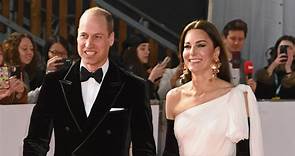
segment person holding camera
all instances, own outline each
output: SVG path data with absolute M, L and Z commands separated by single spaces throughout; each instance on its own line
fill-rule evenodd
M 46 73 L 53 72 L 54 72 L 62 68 L 65 64 L 64 63 L 69 60 L 67 60 L 69 56 L 68 47 L 68 42 L 61 36 L 51 36 L 46 43 L 45 47 L 44 52 L 46 52 L 45 56 L 45 60 L 47 61 Z
M 68 42 L 61 36 L 51 36 L 46 42 L 44 49 L 44 59 L 47 63 L 46 64 L 46 73 L 44 70 L 43 77 L 47 74 L 53 72 L 55 72 L 62 69 L 67 69 L 72 63 L 73 62 L 69 59 Z M 39 86 L 39 87 L 33 90 L 28 93 L 28 103 L 36 103 L 41 89 L 41 86 Z
M 157 65 L 151 67 L 149 66 L 150 50 L 150 45 L 149 40 L 148 38 L 141 34 L 131 34 L 124 42 L 124 49 L 121 54 L 122 58 L 124 64 L 126 69 L 135 75 L 136 75 L 146 80 L 147 80 L 148 84 L 150 100 L 151 104 L 158 104 L 159 100 L 159 95 L 157 94 L 157 90 L 161 79 L 165 71 L 166 67 L 170 60 L 170 57 L 166 57 L 162 62 L 157 64 Z
M 295 39 L 293 36 L 285 35 L 279 38 L 276 42 L 274 47 L 270 48 L 269 53 L 270 51 L 270 58 L 268 61 L 268 66 L 256 72 L 257 82 L 257 87 L 255 92 L 257 99 L 295 99 L 295 72 L 294 74 L 295 68 L 295 64 L 294 60 L 295 52 Z
M 3 51 L 4 65 L 9 68 L 9 96 L 3 98 L 0 102 L 2 104 L 22 104 L 27 103 L 27 92 L 39 83 L 39 76 L 37 72 L 38 58 L 36 47 L 33 41 L 32 37 L 25 33 L 13 32 L 5 39 L 2 45 Z

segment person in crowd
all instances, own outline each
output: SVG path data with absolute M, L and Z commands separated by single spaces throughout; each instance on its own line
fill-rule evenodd
M 37 51 L 36 46 L 33 41 L 32 37 L 27 34 L 23 33 L 16 32 L 12 33 L 4 40 L 3 45 L 4 57 L 4 61 L 6 65 L 15 67 L 17 72 L 13 73 L 26 84 L 26 90 L 29 91 L 35 89 L 35 88 L 40 86 L 42 82 L 42 72 L 40 60 L 40 55 Z
M 0 43 L 0 67 L 4 65 L 4 61 L 3 52 L 2 43 Z
M 190 22 L 184 29 L 180 37 L 179 49 L 183 58 L 187 76 L 184 77 L 191 80 L 186 83 L 169 91 L 166 98 L 166 107 L 167 127 L 166 144 L 163 156 L 177 155 L 184 156 L 202 156 L 206 155 L 231 156 L 235 155 L 236 144 L 241 140 L 250 138 L 250 146 L 251 156 L 263 156 L 263 150 L 261 129 L 260 120 L 255 97 L 250 87 L 246 85 L 240 84 L 236 86 L 230 83 L 230 77 L 228 61 L 222 41 L 218 31 L 212 23 L 202 20 Z M 248 115 L 250 116 L 250 134 L 249 136 Z
M 140 34 L 131 34 L 124 42 L 124 47 L 125 47 L 122 53 L 122 59 L 126 68 L 134 74 L 138 76 L 147 80 L 149 84 L 150 98 L 151 99 L 159 99 L 157 92 L 159 82 L 164 72 L 168 62 L 160 63 L 155 66 L 151 68 L 150 68 L 148 64 L 149 62 L 150 48 L 149 41 L 147 38 Z
M 245 83 L 249 85 L 252 89 L 254 92 L 256 87 L 256 83 L 253 78 L 249 78 L 245 75 L 243 71 L 244 69 L 244 62 L 245 60 L 241 57 L 241 53 L 244 46 L 247 35 L 248 28 L 246 22 L 240 19 L 235 19 L 233 20 L 228 22 L 224 27 L 222 32 L 223 34 L 223 41 L 225 45 L 226 53 L 229 62 L 230 72 L 232 77 L 231 82 L 235 85 L 237 85 L 241 83 Z
M 179 55 L 175 53 L 175 58 L 177 58 L 178 65 L 176 67 L 172 68 L 166 68 L 160 81 L 158 90 L 157 91 L 158 94 L 161 100 L 165 100 L 166 96 L 166 95 L 168 92 L 170 90 L 176 87 L 181 85 L 180 79 L 182 74 L 183 74 L 183 64 L 180 56 L 179 59 L 176 55 Z
M 1 72 L 3 72 L 2 69 L 0 69 L 0 104 L 4 103 L 3 102 L 2 99 L 3 99 L 10 96 L 10 92 L 9 88 L 5 87 L 9 84 L 9 80 L 8 80 L 4 77 L 2 76 L 7 75 L 9 75 Z M 2 68 L 4 65 L 3 53 L 2 44 L 0 44 L 0 68 Z
M 44 79 L 46 73 L 54 72 L 61 69 L 62 68 L 69 68 L 72 62 L 69 58 L 68 60 L 69 55 L 68 48 L 68 44 L 66 40 L 61 36 L 51 36 L 46 42 L 45 46 L 44 51 L 45 52 L 44 59 L 47 63 L 43 76 Z M 28 103 L 36 103 L 37 101 L 38 96 L 41 89 L 41 86 L 40 86 L 35 89 L 30 91 L 28 94 Z
M 45 156 L 49 148 L 49 144 L 53 128 L 55 136 L 55 155 L 66 156 L 66 155 L 87 156 L 107 155 L 114 156 L 128 156 L 131 142 L 132 146 L 133 156 L 155 156 L 155 143 L 153 137 L 153 131 L 151 119 L 151 109 L 148 103 L 146 85 L 145 81 L 133 76 L 120 68 L 108 59 L 109 49 L 114 44 L 113 18 L 111 14 L 103 8 L 97 7 L 93 7 L 85 11 L 80 18 L 77 36 L 77 50 L 82 60 L 76 62 L 67 70 L 61 70 L 47 74 L 41 89 L 37 103 L 34 108 L 31 117 L 28 135 L 24 140 L 23 153 L 24 156 Z
M 160 81 L 159 86 L 157 92 L 161 101 L 160 100 L 159 113 L 159 123 L 158 130 L 159 128 L 158 135 L 158 148 L 158 155 L 162 155 L 164 149 L 162 147 L 166 146 L 165 145 L 166 130 L 167 122 L 166 124 L 165 105 L 165 101 L 166 95 L 168 91 L 176 87 L 181 85 L 181 77 L 183 70 L 183 65 L 182 61 L 179 56 L 180 55 L 173 52 L 172 51 L 172 55 L 167 56 L 171 56 L 171 60 L 169 63 L 168 68 L 166 68 Z
M 14 32 L 9 35 L 7 39 L 3 43 L 3 53 L 4 63 L 9 69 L 10 74 L 9 83 L 9 96 L 1 100 L 1 104 L 12 104 L 27 103 L 27 93 L 30 89 L 30 77 L 35 75 L 34 70 L 36 65 L 35 48 L 31 37 L 27 35 L 22 33 Z
M 45 57 L 45 59 L 47 63 L 46 69 L 46 73 L 53 72 L 54 72 L 62 68 L 65 62 L 63 61 L 68 58 L 69 58 L 68 46 L 68 42 L 61 36 L 51 36 L 46 43 L 45 47 L 44 52 L 46 52 Z
M 295 55 L 295 37 L 288 35 L 282 35 L 276 42 L 273 48 L 270 49 L 270 58 L 268 61 L 268 65 L 262 69 L 258 70 L 256 73 L 257 83 L 257 87 L 255 91 L 255 94 L 258 99 L 295 99 L 295 63 L 294 59 Z

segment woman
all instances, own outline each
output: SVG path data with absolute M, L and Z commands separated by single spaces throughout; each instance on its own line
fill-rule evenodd
M 15 32 L 9 35 L 7 39 L 3 41 L 4 60 L 6 65 L 16 67 L 16 75 L 19 79 L 23 80 L 26 85 L 27 90 L 29 91 L 36 88 L 37 87 L 42 83 L 41 71 L 38 67 L 42 64 L 37 62 L 41 60 L 36 50 L 36 46 L 33 41 L 31 36 L 28 35 L 23 33 Z
M 47 61 L 46 73 L 51 72 L 53 72 L 61 68 L 64 64 L 64 60 L 68 58 L 69 54 L 68 49 L 68 44 L 66 40 L 63 37 L 59 36 L 51 36 L 46 43 L 45 47 L 44 52 L 46 52 L 45 57 L 46 63 Z
M 259 156 L 263 155 L 263 150 L 260 124 L 260 120 L 256 104 L 256 99 L 250 87 L 243 85 L 239 85 L 235 87 L 230 83 L 230 78 L 228 64 L 223 44 L 218 31 L 214 25 L 206 21 L 192 21 L 185 27 L 181 35 L 179 47 L 186 69 L 186 74 L 185 78 L 188 82 L 181 86 L 173 89 L 169 91 L 166 97 L 166 116 L 168 120 L 167 129 L 166 144 L 164 154 L 166 156 L 172 155 L 189 156 L 235 156 L 235 144 L 241 140 L 251 138 L 250 142 L 251 156 Z M 248 129 L 247 110 L 249 110 L 250 122 L 250 136 L 248 136 Z
M 295 53 L 295 38 L 292 36 L 284 35 L 277 40 L 273 49 L 272 47 L 270 53 L 271 56 L 269 60 L 269 65 L 261 70 L 257 71 L 256 75 L 257 79 L 257 87 L 255 91 L 255 94 L 258 99 L 295 99 L 295 93 L 294 95 L 295 89 L 295 63 L 294 59 Z
M 150 52 L 150 47 L 148 39 L 141 35 L 137 34 L 135 35 L 131 35 L 124 43 L 125 49 L 122 53 L 122 57 L 125 67 L 130 71 L 136 75 L 145 79 L 149 81 L 150 95 L 151 99 L 157 99 L 159 98 L 157 94 L 157 85 L 165 70 L 167 63 L 161 63 L 150 69 L 148 65 Z
M 11 70 L 10 86 L 9 88 L 10 92 L 9 96 L 1 100 L 1 104 L 12 104 L 27 103 L 27 91 L 29 91 L 36 74 L 36 64 L 37 58 L 35 54 L 36 53 L 34 44 L 31 37 L 27 35 L 22 33 L 15 32 L 10 34 L 7 39 L 3 43 L 3 50 L 4 64 L 10 68 Z
M 66 40 L 63 37 L 59 36 L 51 36 L 46 42 L 45 49 L 44 47 L 45 56 L 44 58 L 47 63 L 46 70 L 46 72 L 44 70 L 42 78 L 43 77 L 45 77 L 45 73 L 48 74 L 46 73 L 54 72 L 61 69 L 66 68 L 67 68 L 71 65 L 72 61 L 67 59 L 69 55 L 68 48 L 68 44 Z M 42 86 L 40 86 L 33 90 L 28 93 L 28 102 L 31 103 L 36 103 L 38 98 L 41 87 Z
M 6 74 L 2 73 L 3 72 L 2 69 L 0 69 L 0 73 L 1 71 L 0 76 L 0 103 L 1 105 L 1 100 L 4 98 L 8 97 L 10 95 L 10 91 L 9 88 L 6 87 L 9 83 L 6 78 L 2 77 L 3 76 Z M 2 68 L 4 65 L 3 53 L 2 44 L 0 44 L 0 68 Z M 4 68 L 3 70 L 5 70 Z

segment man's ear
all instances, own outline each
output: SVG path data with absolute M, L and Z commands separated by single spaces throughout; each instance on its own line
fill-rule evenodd
M 114 37 L 114 32 L 112 32 L 111 34 L 110 32 L 109 39 L 109 43 L 111 47 L 114 43 L 115 35 Z

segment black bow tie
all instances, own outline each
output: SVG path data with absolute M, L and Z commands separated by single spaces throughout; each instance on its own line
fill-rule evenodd
M 82 82 L 86 81 L 91 77 L 95 79 L 98 83 L 101 83 L 103 75 L 103 73 L 102 68 L 97 69 L 95 72 L 89 72 L 86 68 L 82 66 L 81 68 L 80 77 L 80 81 Z

